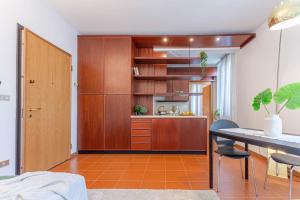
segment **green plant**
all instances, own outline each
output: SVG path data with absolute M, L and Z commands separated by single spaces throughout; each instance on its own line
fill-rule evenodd
M 280 114 L 283 109 L 286 108 L 292 110 L 299 109 L 300 107 L 300 82 L 296 82 L 298 83 L 294 83 L 286 85 L 280 88 L 273 94 L 271 89 L 269 88 L 263 91 L 254 97 L 252 104 L 252 106 L 255 111 L 259 111 L 261 107 L 262 104 L 269 115 L 271 113 L 267 107 L 267 105 L 271 103 L 274 98 L 274 100 L 275 104 L 280 105 L 281 105 L 280 109 L 276 112 L 276 114 Z
M 140 114 L 144 114 L 148 112 L 146 111 L 148 111 L 146 107 L 139 105 L 135 105 L 134 110 L 135 113 Z
M 220 109 L 219 109 L 215 110 L 215 111 L 213 115 L 213 118 L 216 120 L 218 120 L 220 116 Z
M 205 74 L 205 69 L 207 66 L 208 56 L 206 52 L 205 51 L 201 51 L 199 55 L 200 59 L 201 72 L 203 76 L 204 72 Z

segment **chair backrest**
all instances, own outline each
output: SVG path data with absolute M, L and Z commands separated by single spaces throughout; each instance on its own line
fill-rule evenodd
M 221 119 L 223 120 L 218 120 L 212 123 L 211 128 L 210 126 L 210 130 L 214 131 L 215 130 L 221 129 L 232 128 L 239 128 L 239 127 L 235 122 L 228 120 Z
M 239 128 L 239 127 L 235 122 L 228 120 L 219 120 L 214 122 L 213 122 L 210 128 L 210 130 L 214 131 L 214 130 L 230 128 Z M 222 146 L 234 146 L 235 142 L 235 141 L 223 138 L 217 137 L 213 137 L 213 139 L 219 147 Z

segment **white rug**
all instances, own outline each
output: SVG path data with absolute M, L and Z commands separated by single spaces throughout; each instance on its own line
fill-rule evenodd
M 215 192 L 211 190 L 156 190 L 136 189 L 93 189 L 88 191 L 89 200 L 219 200 L 219 198 Z

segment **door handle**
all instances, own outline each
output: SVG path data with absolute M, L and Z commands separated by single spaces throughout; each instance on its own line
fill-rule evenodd
M 42 109 L 40 108 L 29 108 L 28 111 L 30 112 L 34 111 L 38 111 Z

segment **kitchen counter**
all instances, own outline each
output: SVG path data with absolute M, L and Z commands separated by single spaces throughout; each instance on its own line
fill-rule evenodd
M 132 115 L 131 118 L 147 118 L 145 119 L 150 118 L 190 118 L 195 119 L 199 118 L 201 119 L 205 118 L 206 120 L 207 116 L 183 116 L 173 115 L 175 116 L 169 115 Z
M 208 121 L 206 116 L 171 116 L 161 115 L 163 116 L 155 115 L 144 115 L 140 116 L 131 116 L 131 150 L 162 151 L 197 151 L 206 152 L 207 142 L 207 121 Z

